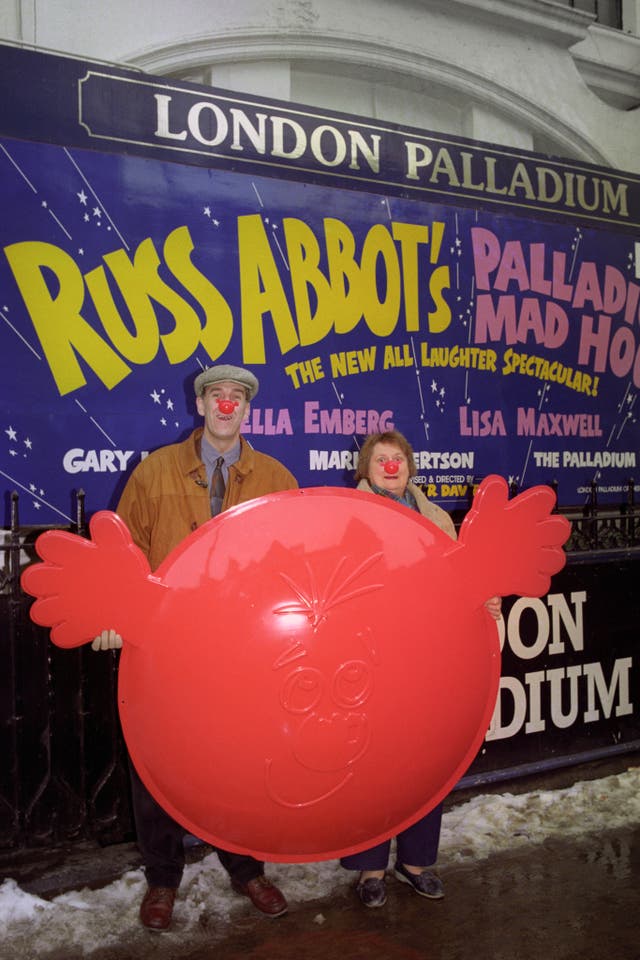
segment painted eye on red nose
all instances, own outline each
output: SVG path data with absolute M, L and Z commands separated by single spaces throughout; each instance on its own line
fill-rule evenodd
M 231 400 L 225 399 L 218 399 L 218 407 L 220 412 L 224 414 L 231 414 L 238 405 L 238 401 Z
M 372 675 L 368 664 L 361 660 L 353 660 L 345 663 L 338 669 L 333 679 L 332 690 L 334 700 L 341 706 L 349 708 L 362 704 L 370 694 L 372 686 Z
M 298 668 L 287 678 L 281 692 L 281 702 L 284 708 L 293 713 L 304 713 L 313 709 L 321 697 L 323 688 L 322 675 L 316 668 Z

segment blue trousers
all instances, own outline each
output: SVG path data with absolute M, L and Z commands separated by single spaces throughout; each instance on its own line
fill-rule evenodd
M 439 803 L 431 812 L 397 836 L 397 860 L 403 864 L 419 867 L 428 867 L 436 863 L 437 858 L 443 810 L 443 804 Z M 383 870 L 388 867 L 391 839 L 367 850 L 341 858 L 340 864 L 346 869 L 362 871 Z

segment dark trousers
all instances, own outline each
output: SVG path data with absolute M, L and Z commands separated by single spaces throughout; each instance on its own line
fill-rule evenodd
M 397 845 L 397 860 L 403 864 L 418 867 L 427 867 L 433 865 L 437 859 L 443 809 L 442 802 L 416 823 L 399 834 L 396 839 Z M 364 871 L 383 870 L 387 868 L 391 844 L 391 839 L 365 851 L 342 858 L 340 863 L 345 869 Z
M 183 841 L 187 831 L 165 812 L 148 791 L 130 761 L 132 798 L 138 845 L 145 865 L 145 875 L 149 885 L 177 888 L 181 880 L 185 863 L 185 857 Z M 220 861 L 232 879 L 244 884 L 264 873 L 264 864 L 249 856 L 229 852 L 220 848 L 215 848 Z

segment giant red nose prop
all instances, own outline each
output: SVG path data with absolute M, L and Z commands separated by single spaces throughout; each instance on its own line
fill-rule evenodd
M 372 846 L 416 821 L 445 796 L 470 764 L 488 727 L 497 691 L 500 666 L 497 628 L 482 605 L 493 594 L 541 595 L 548 590 L 550 575 L 562 567 L 569 524 L 561 516 L 549 516 L 556 499 L 550 488 L 538 487 L 508 502 L 506 481 L 490 476 L 482 485 L 456 542 L 415 512 L 369 493 L 319 488 L 272 494 L 220 514 L 185 540 L 153 574 L 122 522 L 113 512 L 97 513 L 91 521 L 92 541 L 58 530 L 39 536 L 36 549 L 45 562 L 29 566 L 21 578 L 24 589 L 38 598 L 30 613 L 36 623 L 52 627 L 52 641 L 67 648 L 85 643 L 106 628 L 116 628 L 124 640 L 119 676 L 119 709 L 126 741 L 137 770 L 153 795 L 187 830 L 217 846 L 273 861 L 304 861 L 333 858 Z

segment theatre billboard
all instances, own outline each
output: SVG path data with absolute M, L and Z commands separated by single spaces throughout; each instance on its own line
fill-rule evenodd
M 581 504 L 595 485 L 602 502 L 620 503 L 640 477 L 636 399 L 640 383 L 640 178 L 633 174 L 211 88 L 5 45 L 0 60 L 0 192 L 0 324 L 3 418 L 0 468 L 6 490 L 19 490 L 22 522 L 49 524 L 71 520 L 73 491 L 84 489 L 88 512 L 114 505 L 130 471 L 149 450 L 184 437 L 196 423 L 191 382 L 199 370 L 218 361 L 250 365 L 261 384 L 244 429 L 247 440 L 282 460 L 305 486 L 349 485 L 365 433 L 396 426 L 410 438 L 416 453 L 418 479 L 432 498 L 449 510 L 465 509 L 475 484 L 488 473 L 499 473 L 521 488 L 556 481 L 561 505 Z

